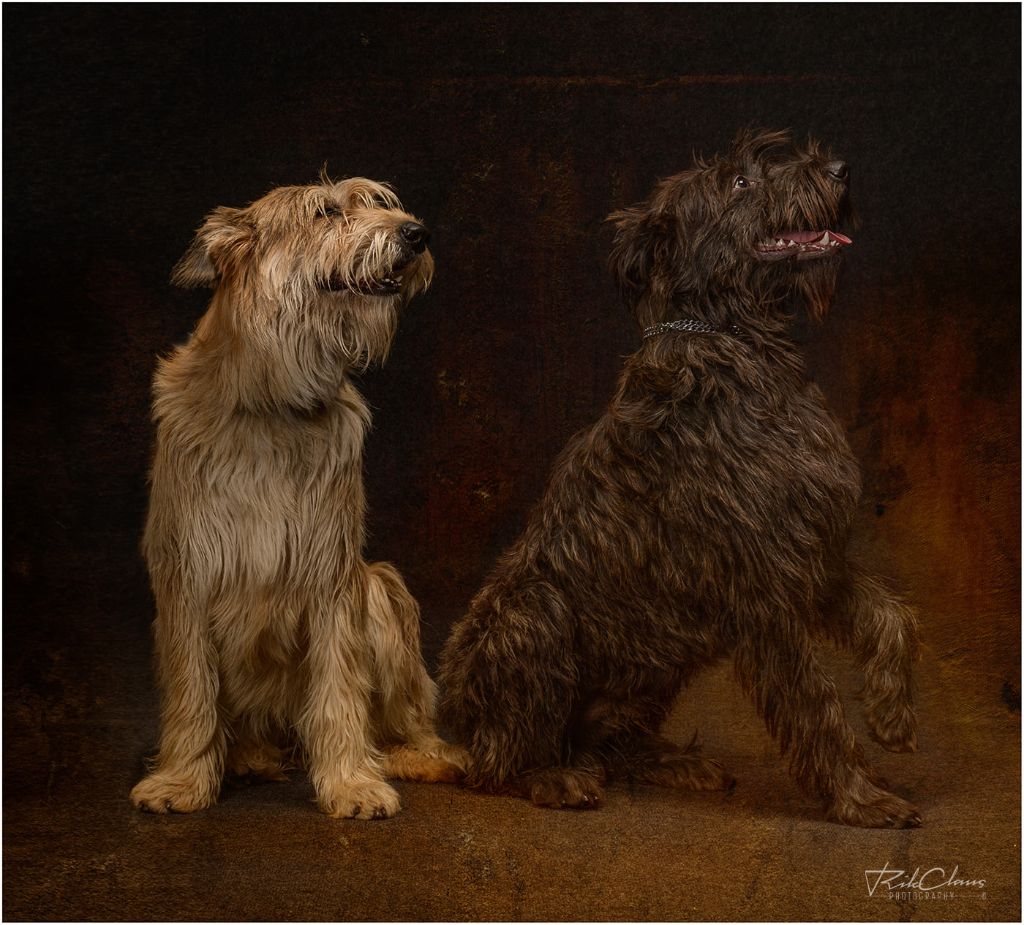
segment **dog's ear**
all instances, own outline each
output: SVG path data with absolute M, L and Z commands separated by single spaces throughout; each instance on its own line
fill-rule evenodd
M 670 230 L 670 218 L 663 212 L 650 210 L 646 205 L 614 212 L 606 219 L 617 226 L 609 260 L 610 269 L 624 297 L 631 303 L 636 302 L 650 284 L 652 271 L 658 261 L 660 252 L 666 245 Z
M 242 210 L 226 207 L 219 207 L 208 215 L 186 252 L 174 267 L 171 277 L 172 283 L 183 288 L 214 287 L 229 263 L 243 253 L 251 241 L 251 229 L 241 219 Z

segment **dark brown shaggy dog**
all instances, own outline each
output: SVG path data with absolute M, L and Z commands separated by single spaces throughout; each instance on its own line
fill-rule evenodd
M 830 817 L 852 825 L 905 827 L 921 824 L 916 808 L 890 792 L 869 768 L 846 720 L 837 688 L 816 657 L 815 639 L 826 636 L 852 649 L 865 678 L 864 701 L 872 736 L 891 751 L 916 749 L 910 679 L 916 636 L 914 617 L 885 587 L 846 559 L 848 529 L 860 490 L 857 464 L 819 389 L 806 380 L 799 352 L 784 333 L 794 295 L 819 316 L 831 301 L 845 237 L 833 230 L 846 213 L 848 167 L 813 142 L 799 148 L 783 133 L 744 134 L 728 154 L 661 182 L 645 204 L 611 216 L 618 228 L 611 264 L 646 336 L 626 363 L 615 397 L 601 420 L 575 436 L 557 460 L 545 496 L 450 638 L 443 657 L 441 721 L 473 757 L 470 785 L 529 797 L 540 806 L 595 806 L 605 778 L 620 776 L 694 790 L 726 788 L 733 782 L 721 765 L 656 735 L 680 689 L 699 669 L 731 654 L 739 678 L 786 752 L 799 783 L 824 796 Z

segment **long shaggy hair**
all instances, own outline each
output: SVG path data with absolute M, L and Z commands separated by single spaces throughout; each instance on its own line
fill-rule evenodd
M 245 209 L 219 208 L 210 214 L 172 275 L 180 286 L 213 286 L 213 299 L 188 342 L 160 362 L 155 378 L 153 411 L 157 432 L 148 517 L 143 544 L 157 606 L 155 636 L 162 701 L 161 746 L 152 771 L 131 792 L 135 805 L 154 812 L 189 812 L 216 802 L 225 769 L 279 779 L 291 755 L 306 764 L 322 810 L 338 817 L 383 818 L 399 810 L 398 796 L 383 776 L 453 780 L 458 757 L 433 734 L 433 687 L 420 658 L 418 608 L 393 566 L 363 561 L 365 503 L 362 479 L 362 450 L 371 415 L 348 374 L 385 358 L 404 302 L 429 286 L 433 270 L 425 228 L 405 211 L 390 188 L 361 178 L 315 185 L 277 188 Z
M 846 720 L 836 687 L 817 659 L 816 640 L 826 636 L 850 648 L 865 676 L 865 706 L 872 735 L 889 750 L 915 749 L 910 677 L 917 630 L 910 610 L 846 556 L 848 531 L 860 488 L 856 463 L 818 388 L 806 380 L 799 352 L 784 332 L 796 299 L 820 316 L 831 301 L 846 237 L 833 229 L 848 215 L 848 167 L 813 141 L 796 147 L 784 133 L 743 133 L 728 153 L 661 182 L 645 203 L 610 216 L 617 228 L 611 267 L 646 337 L 624 367 L 612 404 L 597 423 L 573 437 L 554 465 L 547 489 L 520 539 L 503 555 L 446 644 L 441 671 L 441 721 L 471 755 L 468 783 L 488 790 L 518 794 L 546 806 L 594 807 L 607 777 L 622 777 L 693 789 L 729 788 L 733 780 L 719 763 L 659 738 L 658 731 L 679 691 L 697 671 L 728 655 L 802 785 L 822 796 L 832 819 L 859 826 L 919 825 L 916 808 L 887 790 L 868 766 Z

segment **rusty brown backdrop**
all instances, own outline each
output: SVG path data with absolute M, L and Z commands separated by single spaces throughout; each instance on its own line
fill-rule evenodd
M 954 724 L 1001 716 L 990 749 L 1019 754 L 1020 10 L 1014 5 L 799 6 L 775 5 L 108 7 L 4 6 L 4 803 L 9 819 L 58 803 L 84 782 L 119 802 L 155 736 L 155 700 L 149 666 L 151 601 L 138 551 L 149 448 L 148 389 L 155 356 L 184 338 L 204 308 L 204 294 L 171 289 L 167 275 L 203 214 L 217 204 L 244 204 L 275 185 L 311 181 L 319 169 L 386 180 L 432 229 L 438 272 L 433 290 L 409 307 L 388 365 L 362 378 L 376 418 L 365 459 L 374 557 L 396 561 L 424 608 L 424 645 L 431 659 L 497 553 L 515 535 L 567 436 L 597 415 L 637 337 L 604 269 L 610 238 L 603 216 L 644 196 L 654 180 L 724 146 L 741 125 L 787 127 L 825 139 L 849 160 L 860 223 L 834 310 L 821 326 L 795 323 L 812 371 L 847 428 L 866 476 L 857 543 L 920 605 L 931 684 L 963 695 Z M 25 885 L 11 893 L 18 914 L 86 914 L 66 882 L 51 908 Z M 121 777 L 98 769 L 99 754 L 120 756 Z

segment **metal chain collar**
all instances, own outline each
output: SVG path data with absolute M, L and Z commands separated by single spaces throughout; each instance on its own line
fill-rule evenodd
M 731 325 L 726 329 L 718 329 L 707 322 L 692 318 L 685 318 L 666 322 L 662 322 L 645 328 L 642 335 L 644 339 L 670 331 L 678 331 L 696 333 L 730 333 L 739 337 L 742 331 L 735 325 Z

